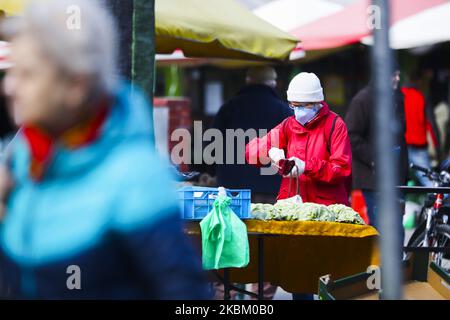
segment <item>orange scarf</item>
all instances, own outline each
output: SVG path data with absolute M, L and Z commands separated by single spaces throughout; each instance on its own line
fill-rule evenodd
M 106 118 L 108 113 L 108 102 L 105 101 L 94 116 L 66 131 L 59 137 L 55 139 L 41 129 L 35 126 L 28 126 L 23 128 L 23 133 L 29 145 L 31 156 L 29 173 L 33 180 L 37 181 L 41 181 L 53 157 L 54 146 L 56 141 L 60 142 L 69 149 L 76 149 L 89 144 L 96 140 L 100 133 L 100 129 Z

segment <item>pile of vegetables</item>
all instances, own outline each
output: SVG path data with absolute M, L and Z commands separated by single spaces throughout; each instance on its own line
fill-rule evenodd
M 338 204 L 327 206 L 314 203 L 301 203 L 293 201 L 279 201 L 274 205 L 259 203 L 253 204 L 251 205 L 252 213 L 255 219 L 268 220 L 280 220 L 315 221 L 321 221 L 336 222 L 358 224 L 365 224 L 360 215 L 351 208 L 344 205 Z

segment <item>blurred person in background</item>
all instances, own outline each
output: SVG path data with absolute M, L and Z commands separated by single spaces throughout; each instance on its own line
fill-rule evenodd
M 21 133 L 13 145 L 10 166 L 1 170 L 0 189 L 4 215 L 0 231 L 0 278 L 2 297 L 41 299 L 101 298 L 108 299 L 203 299 L 209 297 L 200 262 L 182 232 L 178 206 L 170 176 L 156 154 L 149 138 L 151 131 L 150 108 L 142 93 L 119 81 L 116 76 L 116 57 L 115 28 L 111 17 L 96 0 L 53 0 L 31 4 L 21 20 L 7 22 L 3 29 L 12 42 L 12 57 L 14 65 L 8 72 L 9 91 L 22 125 Z M 67 7 L 77 5 L 81 11 L 80 28 L 71 29 L 66 27 Z
M 421 78 L 419 73 L 416 69 L 408 76 L 409 80 L 401 89 L 404 97 L 404 103 L 406 130 L 405 136 L 408 152 L 409 162 L 425 168 L 431 168 L 431 164 L 428 149 L 427 133 L 430 133 L 436 150 L 439 150 L 438 137 L 435 131 L 437 127 L 435 123 L 434 118 L 422 92 L 420 90 L 419 83 Z M 420 172 L 415 171 L 414 174 L 418 182 L 423 186 L 431 187 L 434 184 Z
M 450 121 L 449 122 L 450 116 L 450 107 L 445 101 L 441 101 L 434 106 L 432 106 L 433 112 L 434 117 L 436 121 L 437 129 L 440 145 L 440 150 L 433 150 L 433 148 L 430 148 L 433 155 L 433 159 L 436 165 L 442 160 L 448 157 L 448 138 L 447 140 L 448 133 L 447 133 Z
M 358 92 L 352 100 L 346 113 L 345 120 L 350 138 L 353 156 L 353 188 L 362 190 L 366 204 L 369 222 L 372 226 L 377 226 L 376 205 L 376 184 L 375 180 L 376 162 L 375 145 L 376 144 L 374 123 L 377 110 L 374 107 L 374 95 L 371 83 Z M 392 76 L 392 93 L 394 100 L 395 116 L 392 127 L 394 131 L 395 139 L 395 147 L 393 151 L 397 155 L 398 163 L 398 178 L 397 185 L 407 185 L 409 167 L 408 158 L 408 152 L 405 139 L 405 134 L 406 130 L 404 100 L 403 95 L 399 88 L 400 76 L 400 71 L 396 70 Z M 403 216 L 399 214 L 399 219 Z
M 219 129 L 225 138 L 227 129 L 241 129 L 245 131 L 249 129 L 255 129 L 258 133 L 261 128 L 269 131 L 285 119 L 293 114 L 287 103 L 278 96 L 275 90 L 277 83 L 277 74 L 274 68 L 267 66 L 249 67 L 246 76 L 246 85 L 232 98 L 221 107 L 213 122 L 213 128 Z M 275 203 L 278 190 L 281 180 L 281 175 L 261 175 L 260 169 L 244 163 L 239 164 L 236 159 L 245 153 L 245 145 L 240 149 L 235 143 L 233 164 L 216 164 L 217 184 L 232 189 L 252 189 L 252 203 Z M 264 299 L 272 299 L 277 288 L 266 283 L 264 289 Z M 223 154 L 224 163 L 227 158 L 227 146 L 230 142 L 224 143 Z M 253 292 L 257 291 L 257 285 L 253 284 Z

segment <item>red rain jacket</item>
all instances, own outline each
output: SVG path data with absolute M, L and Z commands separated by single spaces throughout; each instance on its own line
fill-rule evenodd
M 430 122 L 427 118 L 426 111 L 426 102 L 422 93 L 414 87 L 403 87 L 401 90 L 404 96 L 404 102 L 406 129 L 405 138 L 407 145 L 422 148 L 427 148 L 427 131 L 430 132 L 434 145 L 437 146 L 437 138 L 433 130 Z
M 315 119 L 303 126 L 293 116 L 286 119 L 262 138 L 254 138 L 246 147 L 246 159 L 248 163 L 261 166 L 270 162 L 268 151 L 272 147 L 284 149 L 286 158 L 295 157 L 305 161 L 305 172 L 299 178 L 300 194 L 304 202 L 312 202 L 325 205 L 336 204 L 349 204 L 349 195 L 351 187 L 351 179 L 352 157 L 350 142 L 346 126 L 343 120 L 330 110 L 327 104 L 322 101 L 322 107 Z M 277 199 L 283 199 L 294 196 L 296 192 L 296 179 L 292 179 L 289 187 L 290 178 L 283 178 Z

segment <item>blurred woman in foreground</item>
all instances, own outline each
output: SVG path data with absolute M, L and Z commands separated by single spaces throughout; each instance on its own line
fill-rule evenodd
M 98 298 L 201 299 L 207 297 L 200 264 L 182 233 L 174 188 L 167 173 L 155 155 L 149 139 L 151 132 L 150 108 L 141 93 L 116 80 L 115 31 L 111 16 L 93 0 L 54 0 L 29 6 L 23 19 L 6 25 L 4 30 L 11 36 L 13 67 L 8 73 L 11 97 L 22 123 L 22 132 L 14 144 L 8 170 L 1 178 L 1 197 L 6 206 L 4 219 L 0 230 L 2 291 L 8 298 Z M 81 16 L 80 27 L 69 28 L 67 7 L 79 6 Z

